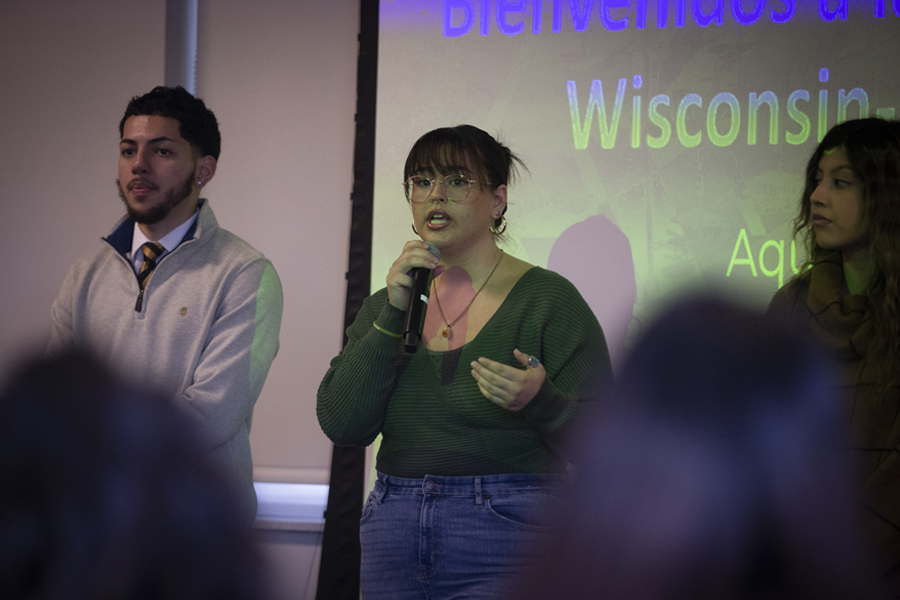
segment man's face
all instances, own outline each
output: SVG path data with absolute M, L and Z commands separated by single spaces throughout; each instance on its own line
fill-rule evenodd
M 181 137 L 178 121 L 172 118 L 154 115 L 129 116 L 124 125 L 122 139 L 119 145 L 118 187 L 120 196 L 126 205 L 129 216 L 138 223 L 170 230 L 189 218 L 196 209 L 199 187 L 194 184 L 197 178 L 197 160 L 190 144 Z

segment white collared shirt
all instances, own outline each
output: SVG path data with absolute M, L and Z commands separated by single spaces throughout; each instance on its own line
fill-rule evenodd
M 165 248 L 161 255 L 157 258 L 157 262 L 179 244 L 189 229 L 198 217 L 199 208 L 189 219 L 158 240 L 149 240 L 136 223 L 134 227 L 131 256 L 135 273 L 138 273 L 143 262 L 144 258 L 141 246 L 145 243 L 154 241 L 162 245 Z

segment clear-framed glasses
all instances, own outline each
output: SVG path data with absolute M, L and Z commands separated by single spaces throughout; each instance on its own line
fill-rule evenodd
M 440 179 L 419 175 L 412 176 L 404 182 L 404 188 L 407 200 L 417 204 L 425 203 L 431 195 L 436 184 L 440 182 L 447 199 L 455 203 L 462 203 L 468 198 L 471 185 L 480 183 L 472 180 L 461 174 L 448 175 Z

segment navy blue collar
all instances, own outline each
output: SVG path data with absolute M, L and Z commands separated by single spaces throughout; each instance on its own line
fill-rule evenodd
M 102 239 L 111 245 L 117 252 L 123 256 L 127 256 L 130 252 L 134 233 L 135 221 L 130 218 L 125 218 L 119 226 L 111 233 L 106 237 Z M 198 217 L 187 231 L 178 245 L 194 238 L 200 218 Z

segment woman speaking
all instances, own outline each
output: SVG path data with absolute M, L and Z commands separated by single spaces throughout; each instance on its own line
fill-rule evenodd
M 322 429 L 335 444 L 365 446 L 383 434 L 376 460 L 377 480 L 363 510 L 361 522 L 361 585 L 364 598 L 501 597 L 509 591 L 509 582 L 525 572 L 547 530 L 543 523 L 542 502 L 559 490 L 567 468 L 562 441 L 612 376 L 606 342 L 597 320 L 574 286 L 561 276 L 508 255 L 497 245 L 506 228 L 507 187 L 520 161 L 504 145 L 472 125 L 429 131 L 414 144 L 404 167 L 404 189 L 418 239 L 407 242 L 386 276 L 386 287 L 367 298 L 347 334 L 348 344 L 332 363 L 319 388 L 316 410 Z M 401 342 L 415 268 L 434 270 L 419 350 L 409 353 Z

